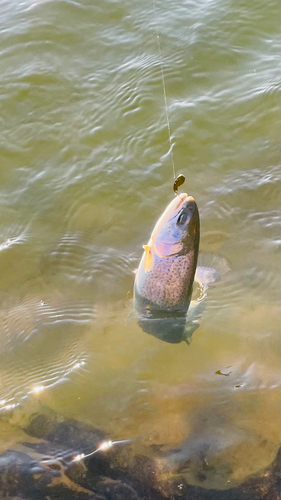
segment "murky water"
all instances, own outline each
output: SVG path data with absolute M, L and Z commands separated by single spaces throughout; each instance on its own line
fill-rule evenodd
M 230 270 L 216 287 L 210 290 L 201 323 L 190 344 L 167 344 L 144 333 L 131 315 L 134 272 L 155 222 L 172 197 L 172 174 L 153 4 L 152 0 L 118 2 L 3 0 L 0 7 L 1 101 L 0 238 L 1 300 L 0 323 L 0 396 L 2 412 L 35 396 L 59 411 L 102 428 L 114 439 L 139 438 L 145 443 L 163 445 L 171 461 L 188 463 L 185 474 L 190 482 L 208 487 L 228 487 L 270 463 L 280 444 L 280 28 L 278 3 L 218 0 L 199 2 L 156 2 L 176 170 L 186 176 L 186 190 L 196 198 L 201 216 L 201 251 L 221 255 L 230 262 Z M 2 425 L 1 448 L 5 448 L 17 431 L 8 429 Z M 203 475 L 198 473 L 203 461 L 211 466 Z

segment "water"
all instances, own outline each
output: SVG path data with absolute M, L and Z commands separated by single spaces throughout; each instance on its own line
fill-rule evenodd
M 280 10 L 278 3 L 217 0 L 201 2 L 156 2 L 176 171 L 186 176 L 186 190 L 196 198 L 201 218 L 201 252 L 215 252 L 229 260 L 231 269 L 208 295 L 207 307 L 190 346 L 167 344 L 144 333 L 131 317 L 134 271 L 156 220 L 171 199 L 173 183 L 153 2 L 115 2 L 25 0 L 0 3 L 1 101 L 0 238 L 1 300 L 0 323 L 0 397 L 3 414 L 10 406 L 37 398 L 62 413 L 104 429 L 112 439 L 138 438 L 145 444 L 164 445 L 171 463 L 190 461 L 184 475 L 191 483 L 211 487 L 227 488 L 267 465 L 274 458 L 280 442 Z M 1 431 L 1 449 L 21 437 L 21 432 L 4 424 Z M 204 458 L 210 466 L 205 475 L 199 474 Z

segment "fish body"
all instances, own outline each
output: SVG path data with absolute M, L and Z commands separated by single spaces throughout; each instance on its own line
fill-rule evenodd
M 177 322 L 181 325 L 175 329 L 181 332 L 185 322 L 185 318 L 191 299 L 192 291 L 198 256 L 200 233 L 200 222 L 198 209 L 194 198 L 183 192 L 170 203 L 157 222 L 147 245 L 144 245 L 144 252 L 136 275 L 134 289 L 134 302 L 136 311 L 141 315 L 139 323 L 145 331 L 153 330 L 155 325 L 161 324 L 162 331 L 166 327 L 172 331 Z M 145 322 L 146 318 L 151 322 Z M 162 320 L 166 320 L 166 325 Z

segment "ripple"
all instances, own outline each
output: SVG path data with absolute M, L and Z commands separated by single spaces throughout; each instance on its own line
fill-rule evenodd
M 61 326 L 59 323 L 78 326 L 91 323 L 95 318 L 96 312 L 96 308 L 91 302 L 75 301 L 70 301 L 61 293 L 55 292 L 48 296 L 43 291 L 41 296 L 32 297 L 22 300 L 10 299 L 2 304 L 0 314 L 0 330 L 1 334 L 0 345 L 0 353 L 6 352 L 10 350 L 16 350 L 22 348 L 22 343 L 28 341 L 35 335 L 38 342 L 38 336 L 43 336 L 41 330 L 45 327 Z
M 275 268 L 269 270 L 257 265 L 248 265 L 241 269 L 231 270 L 224 278 L 217 291 L 212 292 L 208 300 L 207 306 L 209 310 L 223 311 L 223 309 L 231 311 L 237 308 L 241 311 L 240 314 L 242 314 L 246 303 L 250 307 L 256 307 L 262 302 L 278 303 L 280 299 L 280 276 L 276 274 Z
M 87 357 L 86 353 L 79 354 L 74 352 L 72 354 L 66 355 L 52 364 L 44 363 L 42 359 L 40 360 L 42 364 L 40 369 L 38 366 L 34 367 L 31 364 L 20 367 L 18 362 L 11 363 L 9 367 L 1 377 L 5 386 L 5 390 L 1 383 L 0 393 L 0 413 L 12 410 L 21 404 L 25 400 L 31 396 L 36 396 L 60 383 L 66 382 L 72 373 L 76 372 L 82 369 L 87 362 Z
M 5 401 L 2 406 L 17 404 L 21 399 L 34 392 L 41 392 L 40 388 L 45 389 L 64 380 L 74 371 L 79 369 L 85 364 L 87 357 L 83 343 L 85 328 L 93 323 L 96 317 L 96 307 L 89 301 L 77 300 L 73 301 L 58 292 L 47 296 L 45 292 L 39 296 L 35 296 L 22 300 L 11 299 L 2 305 L 0 316 L 0 355 L 1 359 L 0 382 L 0 400 Z
M 0 252 L 7 249 L 12 247 L 15 245 L 23 243 L 27 238 L 27 235 L 24 233 L 17 236 L 5 239 L 0 245 Z
M 273 186 L 280 183 L 280 169 L 278 165 L 272 165 L 263 169 L 257 168 L 233 173 L 227 176 L 226 177 L 221 185 L 213 188 L 212 190 L 215 194 L 220 195 L 229 195 L 242 190 L 251 191 L 263 186 Z
M 63 236 L 58 244 L 51 248 L 42 261 L 41 268 L 46 279 L 49 276 L 57 274 L 75 282 L 80 285 L 93 285 L 95 288 L 94 293 L 100 297 L 118 296 L 126 286 L 126 291 L 132 287 L 133 273 L 138 261 L 135 256 L 113 248 L 107 247 L 99 247 L 94 244 L 92 235 L 86 232 L 68 232 Z
M 251 237 L 253 249 L 257 243 L 257 246 L 261 244 L 262 239 L 267 246 L 267 242 L 278 238 L 281 219 L 280 213 L 276 208 L 276 203 L 280 196 L 281 189 L 280 182 L 280 170 L 278 166 L 275 165 L 264 168 L 258 168 L 239 171 L 234 172 L 228 175 L 220 184 L 209 189 L 210 194 L 209 199 L 201 210 L 201 217 L 222 220 L 226 229 L 233 232 L 236 227 L 240 234 L 240 243 L 246 243 Z

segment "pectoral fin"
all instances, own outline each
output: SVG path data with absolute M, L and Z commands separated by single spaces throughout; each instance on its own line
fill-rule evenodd
M 144 267 L 145 273 L 149 272 L 152 270 L 153 264 L 153 256 L 150 245 L 143 245 L 143 249 L 145 250 L 145 254 Z

